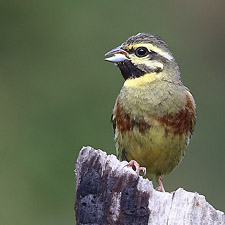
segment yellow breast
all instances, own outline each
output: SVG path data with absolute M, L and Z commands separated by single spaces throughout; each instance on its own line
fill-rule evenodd
M 157 127 L 153 127 L 149 129 L 144 133 L 139 131 L 139 129 L 134 129 L 130 131 L 122 133 L 117 130 L 116 135 L 116 145 L 118 152 L 119 157 L 123 160 L 129 161 L 133 159 L 137 161 L 140 165 L 146 167 L 148 174 L 154 174 L 158 175 L 165 174 L 169 173 L 180 161 L 186 149 L 186 145 L 185 143 L 189 137 L 185 134 L 181 135 L 176 135 L 171 133 L 167 134 L 163 126 L 159 126 Z
M 181 92 L 178 87 L 179 96 L 166 96 L 165 94 L 168 88 L 161 92 L 156 97 L 154 90 L 151 97 L 151 92 L 139 94 L 135 98 L 135 93 L 131 96 L 126 95 L 129 93 L 120 93 L 114 108 L 113 115 L 113 119 L 116 127 L 115 132 L 115 142 L 118 155 L 120 159 L 129 161 L 133 159 L 137 161 L 142 166 L 147 167 L 147 173 L 159 175 L 169 173 L 180 162 L 188 144 L 191 132 L 192 132 L 195 121 L 195 108 L 192 96 L 185 88 Z M 176 89 L 173 86 L 172 89 Z M 163 93 L 165 95 L 159 95 Z M 156 89 L 158 92 L 159 88 Z

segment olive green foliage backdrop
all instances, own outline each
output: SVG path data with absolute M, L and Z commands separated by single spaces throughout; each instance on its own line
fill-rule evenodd
M 9 225 L 43 224 L 50 225 L 75 224 L 73 208 L 75 180 L 73 169 L 79 150 L 84 144 L 115 154 L 110 118 L 113 105 L 117 95 L 123 83 L 119 70 L 111 64 L 104 61 L 104 53 L 119 45 L 130 36 L 140 32 L 149 32 L 160 35 L 168 44 L 179 64 L 184 84 L 190 88 L 196 100 L 198 112 L 197 127 L 185 158 L 178 168 L 165 178 L 166 191 L 172 191 L 182 186 L 185 190 L 202 193 L 215 208 L 225 211 L 225 179 L 224 174 L 225 162 L 225 90 L 224 86 L 225 78 L 225 28 L 224 0 L 174 1 L 129 0 L 99 1 L 88 0 L 84 1 L 79 0 L 55 1 L 46 0 L 34 1 L 23 0 L 17 1 L 0 1 L 0 105 L 0 224 Z

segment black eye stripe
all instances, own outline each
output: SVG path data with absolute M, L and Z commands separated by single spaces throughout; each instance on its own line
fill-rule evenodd
M 125 50 L 130 54 L 132 54 L 136 51 L 134 50 L 136 49 L 132 48 L 128 50 Z
M 148 55 L 149 53 L 148 49 L 144 47 L 138 47 L 135 51 L 135 55 L 138 57 L 144 57 Z
M 135 54 L 135 51 L 141 47 L 139 47 L 135 49 L 133 48 L 132 48 L 128 50 L 125 50 L 130 54 Z M 148 52 L 148 54 L 154 55 L 158 55 L 157 54 L 155 51 L 149 50 L 146 48 Z M 144 48 L 146 47 L 142 47 L 140 48 Z

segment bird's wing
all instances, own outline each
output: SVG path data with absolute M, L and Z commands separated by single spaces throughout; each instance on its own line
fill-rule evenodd
M 110 120 L 112 124 L 114 134 L 115 136 L 116 124 L 116 119 L 114 114 L 112 112 L 111 119 L 112 120 Z
M 188 110 L 189 111 L 191 116 L 190 121 L 190 137 L 194 131 L 196 123 L 197 116 L 196 113 L 196 108 L 194 99 L 192 95 L 188 89 L 187 91 L 187 95 L 186 93 L 187 99 L 187 101 L 186 106 Z

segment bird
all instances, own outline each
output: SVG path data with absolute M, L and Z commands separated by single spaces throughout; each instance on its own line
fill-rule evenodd
M 161 192 L 166 192 L 163 183 L 163 176 L 170 173 L 179 163 L 183 158 L 192 135 L 196 124 L 196 105 L 193 97 L 188 88 L 184 86 L 181 80 L 179 67 L 168 46 L 159 36 L 148 33 L 139 33 L 130 37 L 123 43 L 105 54 L 105 60 L 113 63 L 119 68 L 124 79 L 124 83 L 116 100 L 113 110 L 111 120 L 114 132 L 114 139 L 117 155 L 120 161 L 126 160 L 130 163 L 126 164 L 133 167 L 139 175 L 140 170 L 150 178 L 155 177 L 159 186 L 155 189 Z

